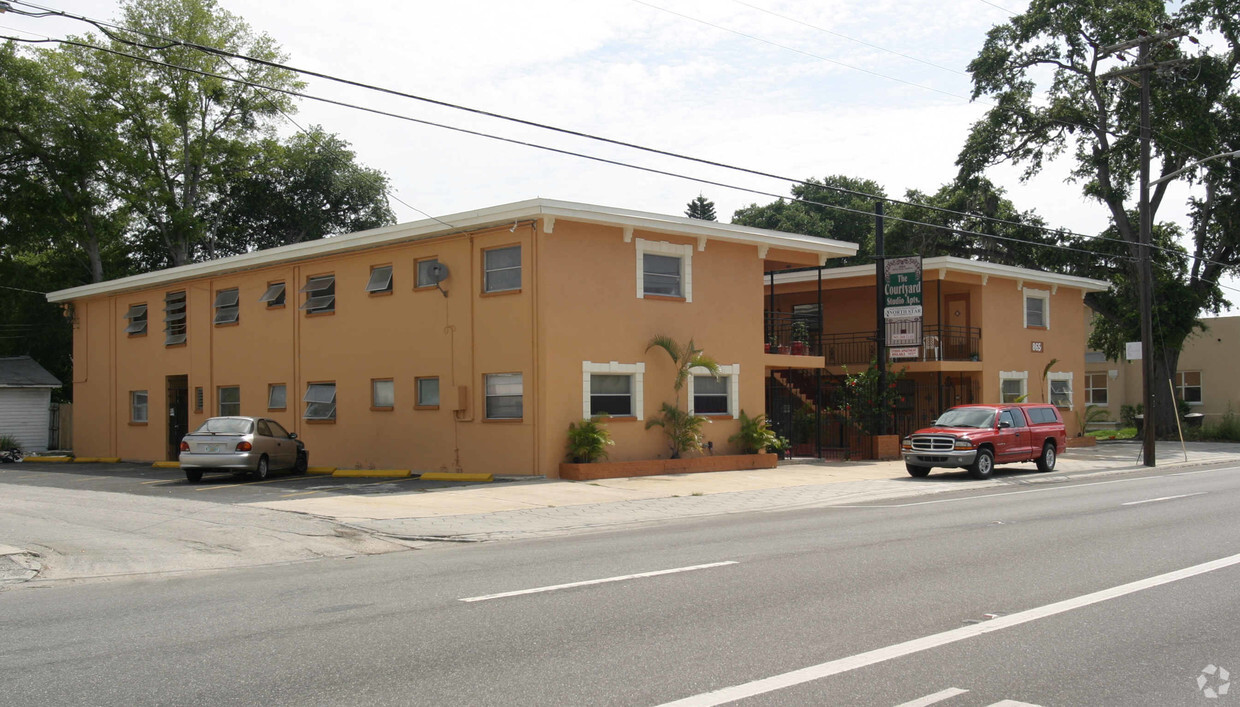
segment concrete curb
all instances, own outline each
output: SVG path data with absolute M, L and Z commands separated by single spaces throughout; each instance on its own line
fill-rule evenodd
M 371 470 L 372 469 L 337 469 L 330 474 L 338 478 L 407 478 L 412 476 L 411 470 L 405 469 Z
M 490 482 L 494 481 L 493 474 L 487 473 L 460 473 L 428 472 L 420 475 L 420 480 L 429 481 L 466 482 Z

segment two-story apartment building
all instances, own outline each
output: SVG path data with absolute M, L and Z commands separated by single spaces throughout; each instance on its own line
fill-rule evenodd
M 1080 426 L 1076 414 L 1084 408 L 1085 345 L 1084 294 L 1108 289 L 1108 282 L 945 256 L 923 259 L 923 316 L 919 340 L 887 363 L 889 370 L 902 372 L 894 433 L 905 434 L 932 421 L 942 410 L 957 404 L 989 402 L 1052 402 L 1059 406 L 1072 436 Z M 790 322 L 811 322 L 809 353 L 823 358 L 823 375 L 815 377 L 815 385 L 834 386 L 844 374 L 865 370 L 875 359 L 877 322 L 874 266 L 857 266 L 770 274 L 766 286 L 768 332 L 779 346 L 788 335 Z M 776 396 L 789 389 L 804 408 L 814 399 L 806 372 L 774 371 L 770 387 Z M 774 419 L 790 406 L 767 401 Z M 814 325 L 819 311 L 824 312 L 820 331 Z
M 763 353 L 764 274 L 856 253 L 854 244 L 712 222 L 546 199 L 537 199 L 261 251 L 54 292 L 47 297 L 66 306 L 74 327 L 75 452 L 79 455 L 145 460 L 175 459 L 180 438 L 210 416 L 234 414 L 270 416 L 305 441 L 313 465 L 556 475 L 570 423 L 599 412 L 609 412 L 613 460 L 654 459 L 669 453 L 659 429 L 646 430 L 645 421 L 673 396 L 673 366 L 664 352 L 645 350 L 652 336 L 664 334 L 686 343 L 691 338 L 721 364 L 721 377 L 693 376 L 681 404 L 713 419 L 706 436 L 718 451 L 728 450 L 739 412 L 762 413 L 768 356 Z

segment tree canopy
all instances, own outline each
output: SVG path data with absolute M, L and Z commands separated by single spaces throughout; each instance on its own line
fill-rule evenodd
M 685 215 L 690 218 L 713 221 L 717 220 L 714 202 L 708 199 L 703 195 L 700 194 L 688 203 Z
M 389 224 L 394 220 L 386 199 L 387 176 L 358 164 L 347 142 L 318 128 L 283 139 L 276 128 L 297 108 L 289 96 L 248 84 L 295 90 L 303 84 L 291 71 L 215 55 L 186 45 L 190 43 L 277 62 L 285 58 L 275 41 L 211 0 L 128 0 L 118 21 L 132 31 L 108 30 L 106 37 L 87 34 L 55 49 L 21 50 L 11 42 L 0 47 L 0 283 L 0 355 L 31 353 L 62 380 L 70 380 L 70 325 L 57 308 L 41 300 L 39 293 L 217 257 Z
M 975 98 L 987 97 L 994 105 L 973 128 L 957 162 L 965 179 L 982 174 L 988 166 L 1004 162 L 1022 166 L 1025 178 L 1038 174 L 1052 160 L 1063 157 L 1071 161 L 1073 178 L 1084 194 L 1105 209 L 1112 225 L 1101 240 L 1076 240 L 1072 246 L 1105 254 L 1066 259 L 1062 267 L 1079 274 L 1114 280 L 1112 292 L 1091 295 L 1087 301 L 1099 314 L 1093 344 L 1117 357 L 1119 342 L 1140 338 L 1131 302 L 1137 299 L 1134 263 L 1139 254 L 1138 181 L 1141 165 L 1139 130 L 1140 91 L 1123 80 L 1108 80 L 1107 72 L 1127 67 L 1132 56 L 1115 56 L 1106 48 L 1169 27 L 1208 37 L 1223 48 L 1189 58 L 1175 41 L 1159 42 L 1151 48 L 1150 60 L 1159 64 L 1182 59 L 1181 69 L 1156 73 L 1151 80 L 1152 150 L 1156 177 L 1170 174 L 1201 159 L 1240 148 L 1240 4 L 1233 0 L 1199 0 L 1170 4 L 1155 0 L 1118 0 L 1101 4 L 1087 0 L 1033 0 L 1025 12 L 992 29 L 978 57 L 970 64 Z M 1160 381 L 1175 372 L 1180 348 L 1202 312 L 1218 312 L 1226 302 L 1217 280 L 1240 267 L 1240 168 L 1220 159 L 1178 177 L 1195 186 L 1187 205 L 1192 220 L 1182 232 L 1173 223 L 1156 226 L 1155 282 L 1155 368 Z M 1168 192 L 1169 180 L 1151 189 L 1150 211 L 1153 224 Z M 1160 425 L 1169 423 L 1176 407 L 1166 395 L 1157 412 Z

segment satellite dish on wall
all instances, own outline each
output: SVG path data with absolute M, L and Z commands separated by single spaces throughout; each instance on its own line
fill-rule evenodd
M 449 275 L 449 270 L 445 263 L 440 262 L 436 262 L 428 268 L 428 276 L 436 285 L 447 279 Z

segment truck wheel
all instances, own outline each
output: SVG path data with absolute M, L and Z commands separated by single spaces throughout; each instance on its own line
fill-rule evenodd
M 926 477 L 930 473 L 931 467 L 920 466 L 906 463 L 906 469 L 910 476 L 921 478 L 922 477 Z
M 1055 467 L 1057 457 L 1056 452 L 1056 444 L 1052 441 L 1048 441 L 1044 446 L 1042 454 L 1036 461 L 1037 467 L 1040 472 L 1051 472 Z
M 985 479 L 990 478 L 993 473 L 994 467 L 993 454 L 989 449 L 983 448 L 978 450 L 977 455 L 973 464 L 969 466 L 968 470 L 971 477 L 975 479 Z

